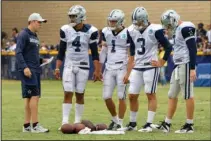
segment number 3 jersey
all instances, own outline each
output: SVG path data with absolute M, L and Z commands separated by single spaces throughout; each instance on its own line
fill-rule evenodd
M 155 36 L 156 31 L 161 30 L 162 30 L 162 25 L 158 24 L 150 24 L 142 33 L 139 31 L 135 29 L 134 25 L 129 26 L 128 29 L 130 35 L 135 45 L 135 64 L 134 68 L 147 68 L 154 67 L 150 65 L 151 60 L 158 60 L 158 47 L 159 43 Z
M 95 41 L 97 44 L 98 40 L 98 29 L 93 26 L 88 24 L 84 24 L 83 28 L 79 31 L 75 31 L 75 29 L 68 25 L 65 25 L 61 27 L 60 34 L 60 40 L 61 40 L 67 43 L 66 48 L 65 58 L 65 62 L 64 66 L 76 66 L 89 68 L 90 67 L 89 60 L 89 48 L 91 43 L 92 45 Z M 63 33 L 65 35 L 62 35 Z M 61 33 L 62 31 L 62 34 Z
M 128 37 L 128 33 L 127 28 L 125 28 L 117 34 L 115 35 L 114 31 L 110 30 L 108 27 L 104 27 L 102 31 L 102 40 L 106 43 L 107 47 L 107 57 L 106 68 L 109 70 L 119 69 L 122 67 L 127 65 L 128 57 L 128 48 L 129 44 Z

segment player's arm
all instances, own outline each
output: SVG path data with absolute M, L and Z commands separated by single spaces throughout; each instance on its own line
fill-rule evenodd
M 107 54 L 108 48 L 107 48 L 105 36 L 103 32 L 102 33 L 102 46 L 99 57 L 100 63 L 100 72 L 102 72 L 102 67 L 105 62 L 106 58 L 107 58 Z
M 17 43 L 15 53 L 16 51 L 16 60 L 20 69 L 24 72 L 24 75 L 30 78 L 32 74 L 31 73 L 31 72 L 26 63 L 23 56 L 23 51 L 26 46 L 26 43 L 28 39 L 28 36 L 25 34 L 23 33 L 19 35 L 17 39 Z
M 197 51 L 195 35 L 196 29 L 193 27 L 184 27 L 181 31 L 182 35 L 186 42 L 186 44 L 189 50 L 190 62 L 190 70 L 191 68 L 190 77 L 191 81 L 194 81 L 196 78 L 195 66 L 196 64 L 196 57 Z
M 94 68 L 94 73 L 93 77 L 94 81 L 98 81 L 97 80 L 101 81 L 102 75 L 100 71 L 101 70 L 100 68 L 99 55 L 98 50 L 98 46 L 97 42 L 98 44 L 98 40 L 99 34 L 98 36 L 98 31 L 96 31 L 91 34 L 89 46 L 91 50 L 91 53 L 94 66 L 95 70 Z
M 155 37 L 157 40 L 161 45 L 164 49 L 165 51 L 163 58 L 158 61 L 156 61 L 152 60 L 151 63 L 153 66 L 162 67 L 168 59 L 168 58 L 170 55 L 172 50 L 172 46 L 167 38 L 165 37 L 163 29 L 159 29 L 161 30 L 157 30 L 155 33 Z
M 59 51 L 57 57 L 56 64 L 55 75 L 58 80 L 60 77 L 60 68 L 64 59 L 67 45 L 65 32 L 64 31 L 60 29 L 60 40 Z
M 23 69 L 27 68 L 27 66 L 23 56 L 23 51 L 26 45 L 26 40 L 27 36 L 22 33 L 22 34 L 19 35 L 17 39 L 17 43 L 15 51 L 16 53 L 16 60 L 18 64 L 19 68 L 21 68 L 21 70 L 25 70 Z
M 134 61 L 135 49 L 135 45 L 128 31 L 127 30 L 127 35 L 128 39 L 127 40 L 127 44 L 129 44 L 130 48 L 129 47 L 130 53 L 129 58 L 127 66 L 127 72 L 123 80 L 124 84 L 127 84 L 128 83 L 128 79 L 130 75 L 132 68 L 133 70 L 134 65 Z

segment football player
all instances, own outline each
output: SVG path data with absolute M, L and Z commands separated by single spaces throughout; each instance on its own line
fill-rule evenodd
M 128 33 L 127 28 L 123 27 L 125 15 L 122 10 L 117 9 L 113 9 L 108 16 L 107 20 L 108 26 L 102 29 L 102 49 L 100 55 L 100 62 L 103 64 L 107 58 L 103 75 L 103 98 L 105 101 L 107 107 L 112 117 L 111 123 L 110 124 L 108 128 L 108 130 L 120 130 L 123 126 L 123 120 L 126 109 L 126 101 L 125 103 L 126 95 L 126 84 L 123 83 L 123 78 L 127 71 L 128 51 L 129 42 L 128 38 Z M 117 115 L 115 103 L 113 102 L 112 97 L 114 89 L 117 85 L 117 93 L 119 101 L 119 106 L 118 113 Z
M 187 118 L 186 122 L 182 127 L 180 130 L 175 131 L 175 133 L 193 133 L 194 131 L 193 126 L 194 106 L 193 83 L 196 79 L 196 70 L 195 72 L 196 56 L 197 51 L 196 46 L 196 31 L 195 26 L 192 22 L 186 21 L 181 21 L 179 16 L 176 11 L 172 10 L 167 10 L 162 14 L 161 18 L 161 22 L 164 28 L 168 30 L 168 32 L 171 32 L 174 37 L 175 44 L 173 45 L 174 51 L 173 55 L 173 59 L 175 66 L 173 71 L 172 74 L 170 82 L 170 88 L 168 92 L 168 111 L 165 119 L 161 124 L 159 127 L 163 132 L 168 132 L 170 131 L 171 121 L 176 110 L 178 98 L 177 98 L 180 91 L 181 91 L 186 102 L 186 108 Z M 158 66 L 158 62 L 154 61 L 155 62 L 152 62 L 154 66 Z
M 63 83 L 64 95 L 64 100 L 62 106 L 62 124 L 69 123 L 69 116 L 72 106 L 72 99 L 74 92 L 76 97 L 75 112 L 75 123 L 80 123 L 81 119 L 84 109 L 84 93 L 89 74 L 89 70 L 90 66 L 89 61 L 89 47 L 91 50 L 92 58 L 94 65 L 95 69 L 93 77 L 95 81 L 97 80 L 101 80 L 101 76 L 99 65 L 99 57 L 97 45 L 98 41 L 98 29 L 90 24 L 84 24 L 86 17 L 86 12 L 85 8 L 79 5 L 74 5 L 69 9 L 68 14 L 69 20 L 69 24 L 63 25 L 60 30 L 60 47 L 59 52 L 57 57 L 55 73 L 56 78 L 59 79 L 60 75 L 59 69 L 62 64 L 62 62 L 65 58 L 64 70 L 62 79 Z
M 138 97 L 142 86 L 144 85 L 144 90 L 146 94 L 148 101 L 148 114 L 146 124 L 138 131 L 143 132 L 151 132 L 153 128 L 153 121 L 156 111 L 157 107 L 156 92 L 159 73 L 159 67 L 164 65 L 168 58 L 170 54 L 172 49 L 171 45 L 166 37 L 165 38 L 163 27 L 159 24 L 153 24 L 149 22 L 148 17 L 148 13 L 144 7 L 136 7 L 132 14 L 132 25 L 128 27 L 128 30 L 132 40 L 130 43 L 135 44 L 135 48 L 130 50 L 130 55 L 128 69 L 126 76 L 125 74 L 124 82 L 127 83 L 129 78 L 130 83 L 129 90 L 130 112 L 130 123 L 126 126 L 125 130 L 137 130 L 137 114 L 139 105 L 138 102 Z M 151 65 L 151 60 L 158 60 L 157 52 L 159 43 L 164 47 L 165 53 L 162 59 L 159 60 L 159 66 L 155 67 Z

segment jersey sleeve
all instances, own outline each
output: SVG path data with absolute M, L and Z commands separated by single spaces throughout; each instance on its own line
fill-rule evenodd
M 195 27 L 187 26 L 182 28 L 181 33 L 183 37 L 185 40 L 186 41 L 192 38 L 196 38 L 195 34 L 196 32 L 196 31 Z
M 90 36 L 90 40 L 89 44 L 91 44 L 95 42 L 98 43 L 99 39 L 99 34 L 98 29 L 92 26 L 90 30 L 91 35 Z
M 65 25 L 61 27 L 60 32 L 60 40 L 66 42 L 67 42 L 67 39 L 65 33 L 66 35 L 66 31 L 68 27 L 68 25 Z

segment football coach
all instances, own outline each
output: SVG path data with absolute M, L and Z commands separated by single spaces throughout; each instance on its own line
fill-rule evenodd
M 38 32 L 41 27 L 41 24 L 47 22 L 47 20 L 42 18 L 40 14 L 38 13 L 33 13 L 29 16 L 28 21 L 28 27 L 22 30 L 17 39 L 16 54 L 16 59 L 20 76 L 21 83 L 22 89 L 22 97 L 24 100 L 24 106 L 25 111 L 23 128 L 23 132 L 29 132 L 38 133 L 49 132 L 49 129 L 42 127 L 38 120 L 38 107 L 39 99 L 41 95 L 40 76 L 41 70 L 40 63 L 42 63 L 46 60 L 40 58 L 39 55 L 39 48 L 40 44 L 38 37 L 36 33 Z

